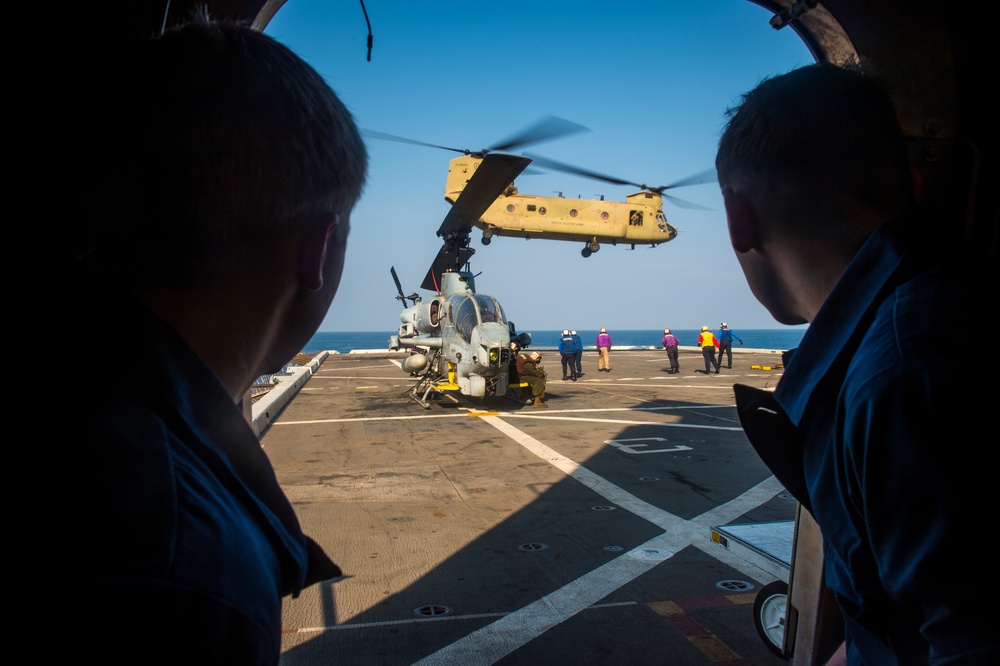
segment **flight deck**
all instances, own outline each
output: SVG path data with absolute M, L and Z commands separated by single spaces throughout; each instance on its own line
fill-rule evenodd
M 433 394 L 427 410 L 409 396 L 415 379 L 400 368 L 405 352 L 320 355 L 290 398 L 260 424 L 262 444 L 305 529 L 343 569 L 344 577 L 309 588 L 284 604 L 283 665 L 313 664 L 575 664 L 683 665 L 784 663 L 758 636 L 752 613 L 756 593 L 783 573 L 714 540 L 712 532 L 728 525 L 775 524 L 795 519 L 796 503 L 760 462 L 738 423 L 732 388 L 734 382 L 772 389 L 783 372 L 778 352 L 734 349 L 733 368 L 706 375 L 699 350 L 681 347 L 679 375 L 665 372 L 669 364 L 663 350 L 611 351 L 611 372 L 597 372 L 597 353 L 585 351 L 583 378 L 563 382 L 558 352 L 541 350 L 548 373 L 547 409 L 537 409 L 511 396 L 474 399 L 451 390 Z

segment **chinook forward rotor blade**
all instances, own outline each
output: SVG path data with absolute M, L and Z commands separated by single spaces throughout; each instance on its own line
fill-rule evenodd
M 684 200 L 674 196 L 660 193 L 663 198 L 668 200 L 675 205 L 682 208 L 696 210 L 713 211 L 716 209 L 699 204 Z
M 711 168 L 668 185 L 652 188 L 653 191 L 662 192 L 668 189 L 679 187 L 683 187 L 717 182 L 717 174 L 715 168 Z
M 373 130 L 362 130 L 362 134 L 367 137 L 421 146 L 441 149 L 464 154 L 469 154 L 472 152 L 467 150 L 438 145 L 389 134 Z
M 442 237 L 448 237 L 457 234 L 468 234 L 486 210 L 528 165 L 532 161 L 524 156 L 490 153 L 485 156 L 446 216 L 436 235 Z
M 373 130 L 362 129 L 362 134 L 366 137 L 446 150 L 463 154 L 482 157 L 494 151 L 508 151 L 516 147 L 525 146 L 562 137 L 572 134 L 590 130 L 577 123 L 553 116 L 548 116 L 502 141 L 482 150 L 460 149 L 421 141 Z

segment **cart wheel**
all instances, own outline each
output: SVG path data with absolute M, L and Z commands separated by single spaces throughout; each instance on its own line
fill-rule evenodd
M 786 611 L 788 591 L 788 582 L 778 580 L 764 586 L 758 593 L 755 599 L 753 610 L 754 616 L 754 624 L 758 634 L 767 647 L 777 656 L 787 659 L 788 657 L 783 650 L 783 645 L 786 621 Z

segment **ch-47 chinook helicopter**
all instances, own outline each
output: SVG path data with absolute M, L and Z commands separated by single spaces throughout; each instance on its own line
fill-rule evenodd
M 497 196 L 531 160 L 515 155 L 492 153 L 484 156 L 482 162 L 486 167 L 478 170 L 470 177 L 463 194 L 456 200 L 436 234 L 445 240 L 420 287 L 437 294 L 426 301 L 416 293 L 406 296 L 393 266 L 391 272 L 398 291 L 397 299 L 404 304 L 398 335 L 390 337 L 389 349 L 409 348 L 416 351 L 403 364 L 403 371 L 421 376 L 410 392 L 411 397 L 426 408 L 431 407 L 428 398 L 433 391 L 459 390 L 463 395 L 481 398 L 505 393 L 511 356 L 510 342 L 516 342 L 523 348 L 531 343 L 530 333 L 517 333 L 515 325 L 508 320 L 499 302 L 490 295 L 476 293 L 475 280 L 468 263 L 475 250 L 469 247 L 470 235 L 474 222 Z
M 606 200 L 602 197 L 594 200 L 525 194 L 520 192 L 512 180 L 525 169 L 509 172 L 511 178 L 471 223 L 482 231 L 482 245 L 489 245 L 495 236 L 547 239 L 584 243 L 581 255 L 588 258 L 604 244 L 627 244 L 633 249 L 638 245 L 656 246 L 674 239 L 678 232 L 667 220 L 661 207 L 664 198 L 683 208 L 710 210 L 706 207 L 665 194 L 667 189 L 715 182 L 715 170 L 711 169 L 668 185 L 652 187 L 536 156 L 523 155 L 525 167 L 530 164 L 619 185 L 632 185 L 641 191 L 627 196 L 624 202 Z M 446 147 L 368 130 L 367 136 L 458 152 L 463 154 L 451 160 L 445 188 L 445 199 L 453 204 L 466 192 L 474 175 L 500 167 L 498 162 L 485 159 L 494 151 L 507 150 L 587 129 L 575 123 L 550 116 L 519 134 L 491 148 L 478 151 Z

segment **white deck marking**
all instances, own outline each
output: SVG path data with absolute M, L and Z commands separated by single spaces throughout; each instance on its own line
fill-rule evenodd
M 552 628 L 599 601 L 684 548 L 691 545 L 760 581 L 770 582 L 774 577 L 711 541 L 710 526 L 729 522 L 767 501 L 783 490 L 783 486 L 772 476 L 735 498 L 689 521 L 669 513 L 636 497 L 507 423 L 502 418 L 489 416 L 482 419 L 526 449 L 579 481 L 613 503 L 662 528 L 665 532 L 534 602 L 501 618 L 418 661 L 414 665 L 490 665 Z M 658 557 L 645 556 L 655 550 Z
M 588 422 L 627 425 L 638 425 L 654 427 L 668 427 L 736 431 L 742 431 L 742 427 L 709 425 L 680 423 L 656 422 L 643 421 L 639 420 L 617 419 L 584 418 L 569 416 L 561 417 L 555 416 L 550 412 L 544 415 L 526 414 L 505 414 L 504 418 L 530 418 L 538 416 L 547 420 L 559 420 L 579 422 Z
M 679 406 L 620 408 L 594 408 L 567 410 L 551 410 L 544 413 L 536 412 L 504 412 L 504 416 L 510 418 L 539 418 L 561 420 L 573 420 L 619 424 L 659 425 L 694 428 L 733 430 L 742 429 L 723 426 L 665 423 L 651 423 L 643 421 L 607 419 L 587 419 L 569 416 L 554 416 L 558 414 L 568 414 L 602 412 L 672 411 L 686 411 L 721 408 L 732 408 L 732 406 L 718 405 L 685 405 Z M 355 417 L 290 421 L 275 421 L 271 426 L 305 425 L 313 424 L 404 420 L 465 418 L 468 412 L 464 411 L 460 413 L 408 415 L 385 417 Z

